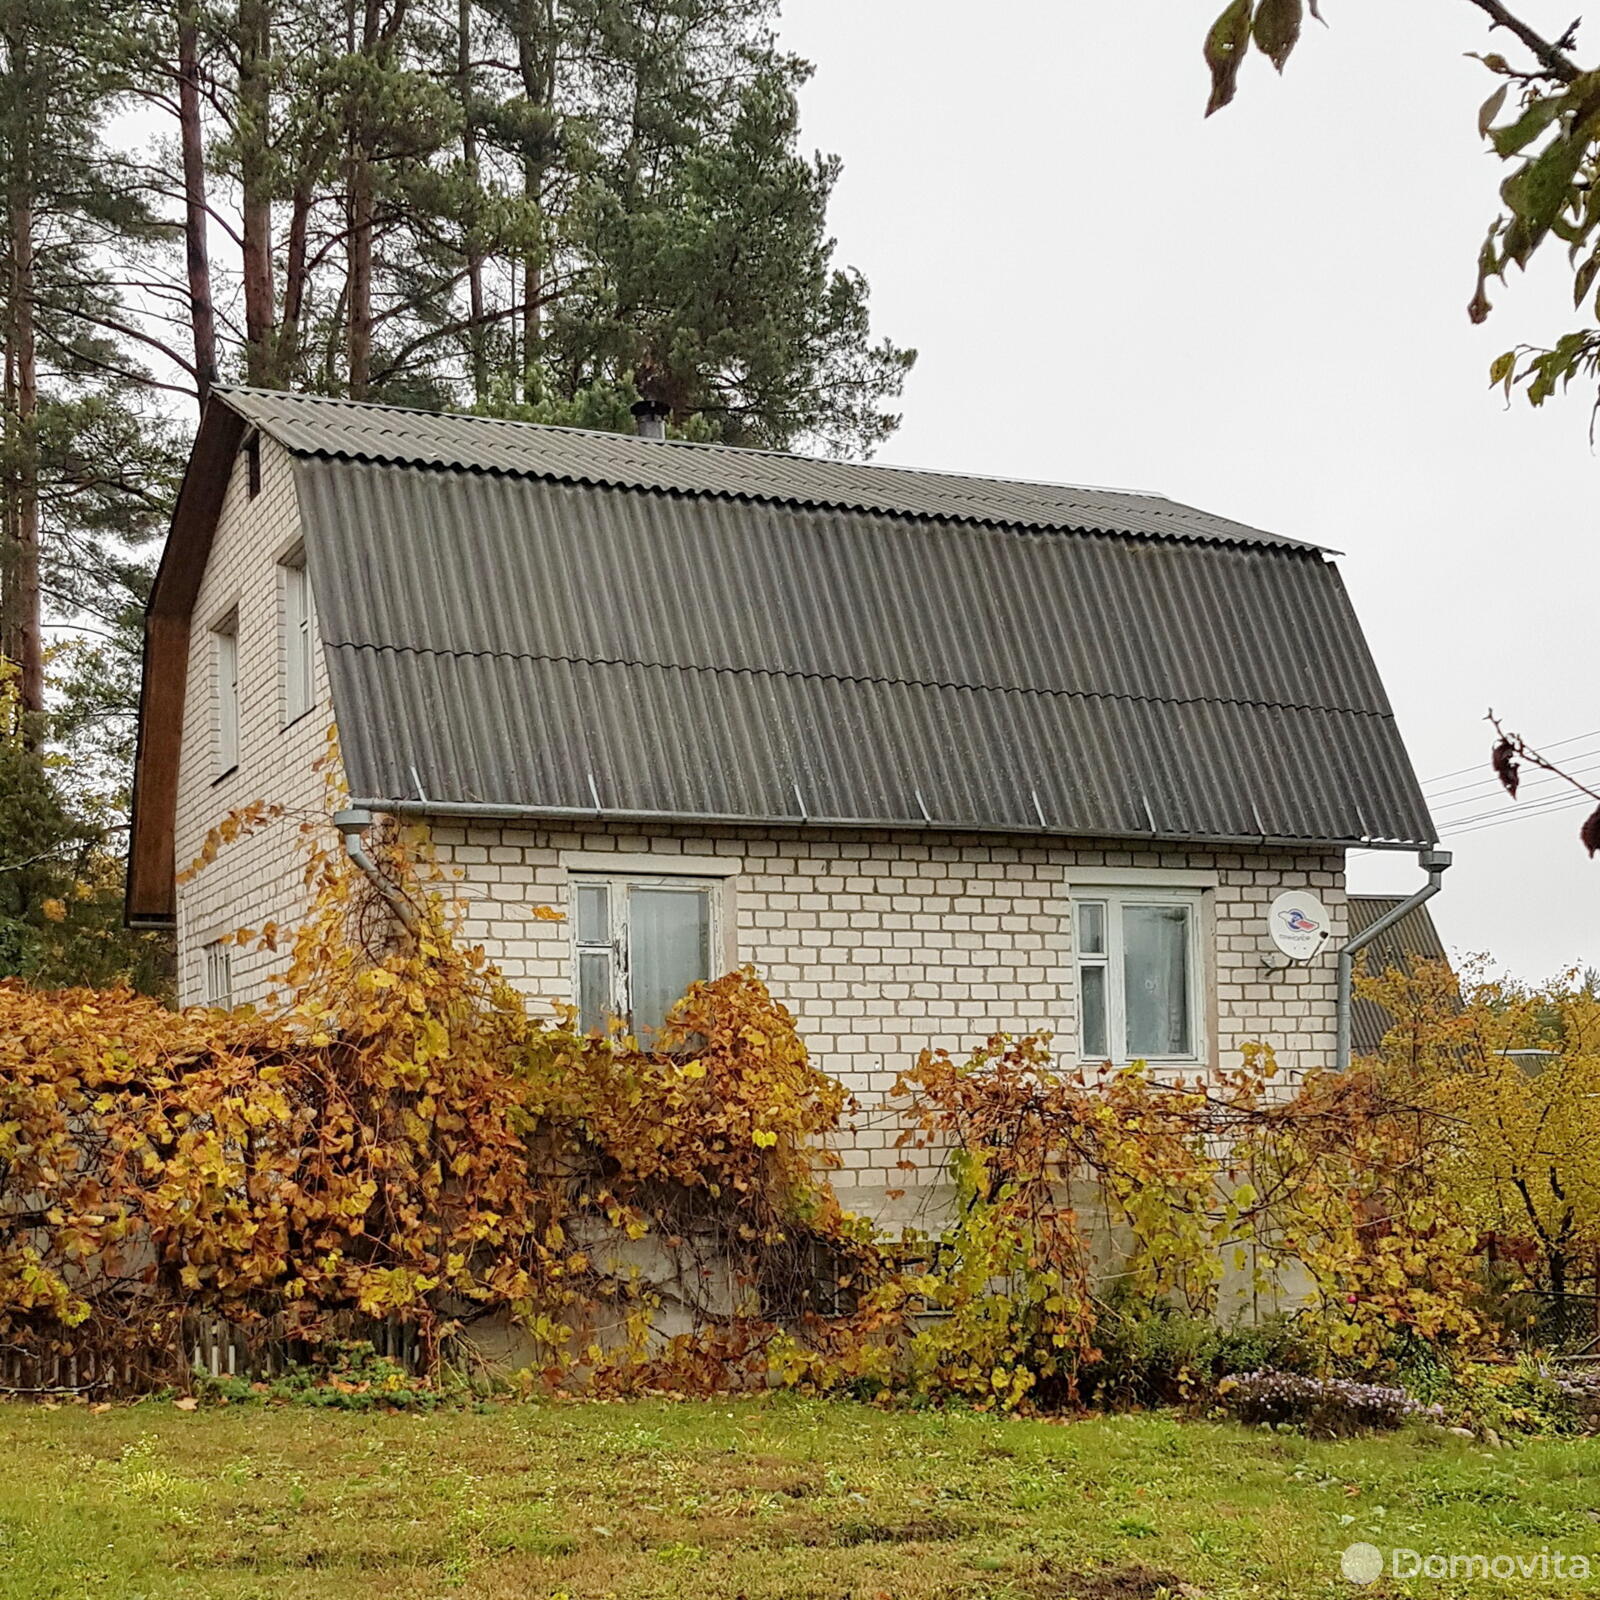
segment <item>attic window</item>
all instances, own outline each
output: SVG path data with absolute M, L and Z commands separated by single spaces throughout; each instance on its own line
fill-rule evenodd
M 261 490 L 262 476 L 259 433 L 252 432 L 244 443 L 244 452 L 246 464 L 248 498 L 252 500 L 258 496 Z
M 238 767 L 240 750 L 240 704 L 239 693 L 238 612 L 234 609 L 211 629 L 211 652 L 215 776 L 220 779 Z
M 313 601 L 304 552 L 302 547 L 280 563 L 283 604 L 284 725 L 292 723 L 311 710 L 315 702 L 314 686 Z

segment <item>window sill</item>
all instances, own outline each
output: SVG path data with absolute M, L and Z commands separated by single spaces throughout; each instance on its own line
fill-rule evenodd
M 287 733 L 309 717 L 318 709 L 317 704 L 313 703 L 280 723 L 280 733 Z
M 216 775 L 212 781 L 210 787 L 215 789 L 238 774 L 240 769 L 239 762 L 235 763 Z
M 1110 1061 L 1103 1057 L 1080 1057 L 1075 1059 L 1079 1068 L 1099 1068 L 1108 1066 L 1113 1071 L 1123 1071 L 1137 1065 L 1142 1065 L 1152 1070 L 1171 1071 L 1209 1071 L 1213 1067 L 1209 1059 L 1198 1057 L 1141 1057 L 1120 1061 Z

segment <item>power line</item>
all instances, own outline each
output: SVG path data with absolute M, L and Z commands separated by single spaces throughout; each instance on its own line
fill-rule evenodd
M 1477 819 L 1468 819 L 1471 825 L 1448 827 L 1442 831 L 1444 836 L 1452 839 L 1509 823 L 1556 815 L 1565 812 L 1574 812 L 1592 809 L 1594 802 L 1586 797 L 1572 799 L 1549 800 L 1537 809 L 1521 809 L 1492 815 Z
M 1544 795 L 1529 803 L 1514 803 L 1498 805 L 1492 809 L 1452 820 L 1448 826 L 1456 828 L 1480 822 L 1486 822 L 1503 818 L 1509 820 L 1515 816 L 1536 815 L 1552 807 L 1567 803 L 1580 804 L 1580 797 L 1570 792 Z
M 1530 794 L 1541 796 L 1554 785 L 1600 773 L 1600 762 L 1586 767 L 1576 767 L 1559 774 L 1541 774 L 1520 788 L 1518 798 Z M 1436 814 L 1483 803 L 1494 796 L 1497 785 L 1479 793 L 1473 793 L 1442 805 L 1435 805 L 1430 801 L 1430 810 Z
M 1466 775 L 1478 770 L 1482 766 L 1482 762 L 1476 762 L 1468 766 L 1425 780 L 1422 786 L 1426 789 L 1452 778 Z M 1540 746 L 1542 752 L 1562 748 L 1570 744 L 1589 739 L 1600 737 L 1600 728 L 1589 732 L 1577 735 Z
M 1500 782 L 1497 775 L 1486 771 L 1481 777 L 1468 783 L 1457 785 L 1428 795 L 1431 804 L 1450 795 L 1481 789 L 1492 789 L 1499 786 Z M 1585 761 L 1600 755 L 1600 747 L 1578 752 L 1568 757 L 1567 761 Z

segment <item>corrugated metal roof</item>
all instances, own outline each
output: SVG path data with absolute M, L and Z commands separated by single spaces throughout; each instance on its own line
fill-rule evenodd
M 567 812 L 1229 840 L 1431 842 L 1432 827 L 1337 570 L 1309 550 L 1081 534 L 1045 537 L 1022 529 L 715 496 L 691 498 L 482 472 L 445 471 L 308 452 L 296 466 L 308 551 L 351 790 L 364 797 Z
M 273 391 L 233 388 L 214 391 L 226 404 L 294 453 L 359 461 L 448 468 L 542 478 L 550 481 L 803 506 L 861 510 L 924 518 L 1045 530 L 1095 531 L 1220 543 L 1312 548 L 1151 494 L 1074 487 L 826 460 L 776 452 L 745 450 L 456 414 L 372 405 Z
M 1367 945 L 1361 957 L 1365 973 L 1375 975 L 1396 969 L 1410 974 L 1416 961 L 1448 961 L 1447 953 L 1426 903 L 1414 909 Z M 1352 1003 L 1351 1036 L 1353 1053 L 1357 1056 L 1377 1055 L 1388 1030 L 1394 1025 L 1394 1017 L 1387 1009 L 1358 995 Z M 1352 936 L 1361 932 L 1402 903 L 1402 896 L 1350 895 L 1348 902 L 1349 931 Z

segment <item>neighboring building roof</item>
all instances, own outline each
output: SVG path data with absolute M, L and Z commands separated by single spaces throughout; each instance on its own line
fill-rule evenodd
M 1378 975 L 1393 969 L 1410 975 L 1416 961 L 1448 962 L 1448 955 L 1426 904 L 1418 906 L 1367 945 L 1359 958 L 1366 974 Z M 1351 1028 L 1352 1053 L 1357 1057 L 1376 1055 L 1395 1019 L 1387 1009 L 1358 995 L 1352 1003 Z M 1348 897 L 1348 930 L 1351 936 L 1361 933 L 1404 902 L 1404 896 L 1352 895 Z
M 1345 590 L 1323 552 L 1153 497 L 966 478 L 237 390 L 217 392 L 195 448 L 199 463 L 254 425 L 294 454 L 302 520 L 348 781 L 357 799 L 421 810 L 478 804 L 505 815 L 656 818 L 909 827 L 1205 842 L 1418 847 L 1434 830 Z M 209 539 L 207 474 L 192 465 L 171 541 Z M 182 607 L 198 545 L 186 560 L 167 556 L 151 607 L 152 633 Z

